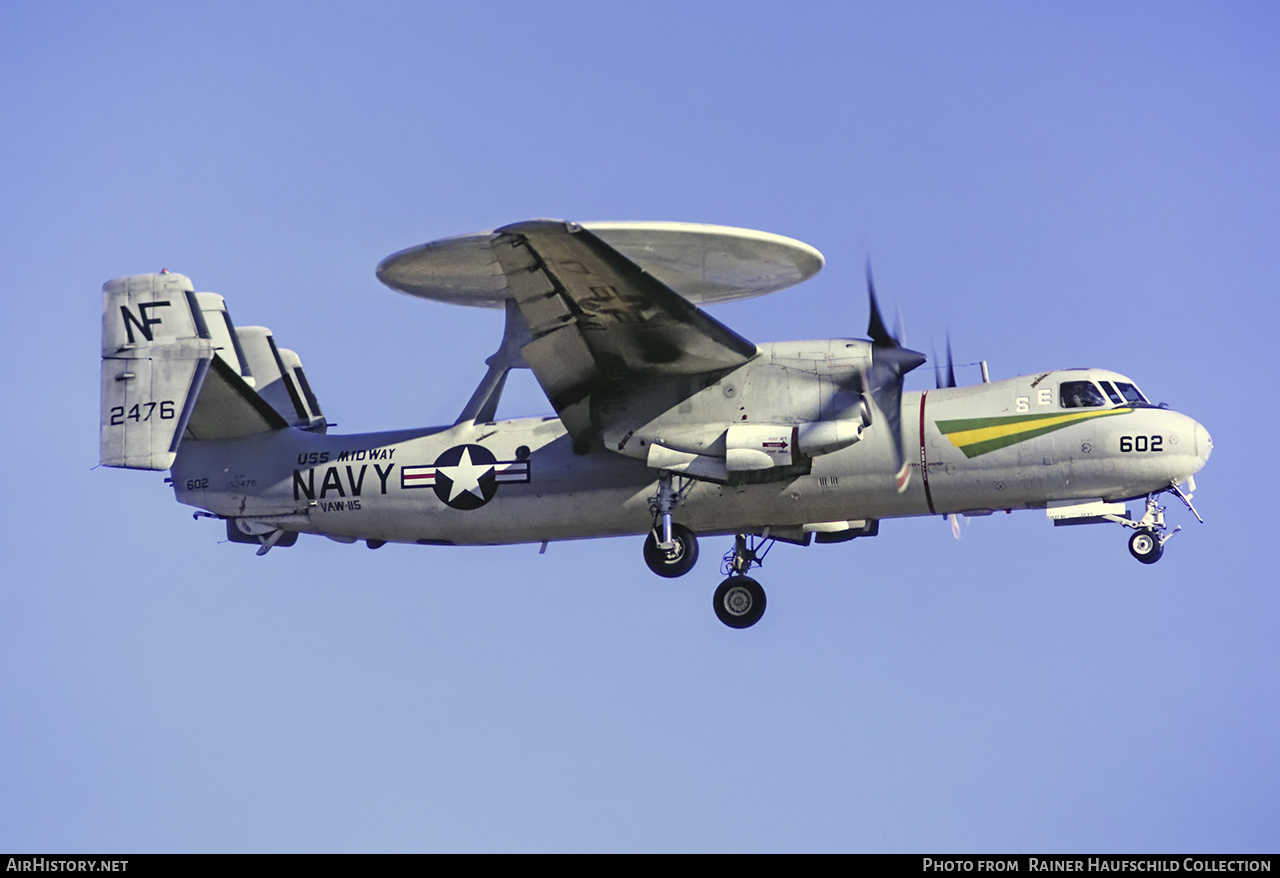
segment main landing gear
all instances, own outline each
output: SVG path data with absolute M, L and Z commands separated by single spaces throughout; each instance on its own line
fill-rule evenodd
M 773 543 L 772 539 L 736 534 L 734 548 L 724 556 L 722 571 L 727 577 L 714 592 L 713 608 L 719 620 L 730 628 L 741 629 L 750 627 L 758 622 L 765 612 L 767 601 L 765 591 L 757 581 L 745 574 L 753 566 L 760 566 Z
M 672 522 L 672 512 L 692 487 L 693 480 L 681 479 L 678 485 L 674 476 L 669 472 L 660 473 L 657 493 L 649 500 L 649 507 L 654 516 L 654 524 L 645 541 L 643 553 L 646 564 L 655 574 L 667 578 L 679 577 L 690 571 L 698 559 L 698 545 L 696 536 L 688 527 Z
M 683 575 L 692 569 L 698 558 L 699 550 L 696 536 L 689 528 L 672 522 L 669 526 L 669 537 L 664 541 L 659 535 L 659 528 L 655 527 L 647 536 L 643 548 L 643 554 L 646 564 L 655 574 L 667 578 L 675 578 Z
M 644 542 L 643 555 L 646 564 L 655 574 L 667 578 L 679 577 L 688 572 L 696 563 L 699 552 L 696 535 L 686 526 L 672 521 L 672 512 L 692 487 L 692 480 L 678 479 L 667 471 L 659 476 L 658 490 L 648 503 L 655 522 Z M 721 572 L 727 576 L 714 593 L 713 608 L 720 621 L 731 628 L 740 629 L 752 626 L 763 616 L 767 602 L 764 590 L 757 581 L 746 575 L 752 566 L 760 566 L 773 542 L 770 538 L 737 534 L 733 549 L 725 555 Z

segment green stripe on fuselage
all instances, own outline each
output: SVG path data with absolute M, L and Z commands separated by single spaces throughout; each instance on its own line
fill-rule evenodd
M 1040 414 L 945 420 L 935 422 L 937 428 L 970 458 L 1050 433 L 1095 418 L 1131 413 L 1134 409 L 1125 407 L 1098 411 L 1063 411 Z

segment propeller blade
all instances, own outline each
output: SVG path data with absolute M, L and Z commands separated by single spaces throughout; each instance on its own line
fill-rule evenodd
M 902 379 L 887 368 L 877 368 L 874 364 L 868 376 L 872 396 L 882 413 L 890 435 L 893 440 L 894 459 L 895 467 L 900 470 L 904 462 L 904 452 L 901 437 L 901 403 Z
M 882 413 L 890 437 L 901 488 L 905 488 L 905 455 L 902 431 L 901 404 L 903 385 L 903 375 L 927 360 L 923 354 L 903 348 L 883 348 L 878 346 L 873 349 L 873 363 L 867 374 L 867 382 L 872 397 Z
M 948 330 L 947 337 L 947 363 L 946 382 L 945 386 L 950 388 L 957 386 L 955 375 L 951 343 Z
M 946 361 L 945 377 L 942 367 L 942 363 L 937 359 L 936 346 L 932 347 L 935 375 L 935 385 L 937 389 L 957 387 L 955 375 L 949 330 L 947 334 Z
M 866 264 L 866 275 L 867 285 L 870 302 L 870 316 L 868 328 L 868 337 L 877 345 L 896 346 L 896 342 L 886 328 L 879 309 L 876 295 L 870 260 Z
M 904 347 L 886 329 L 876 296 L 869 259 L 866 270 L 870 311 L 868 334 L 872 341 L 872 362 L 866 373 L 866 388 L 883 414 L 897 470 L 895 479 L 899 493 L 905 489 L 909 479 L 910 469 L 906 460 L 902 430 L 901 404 L 904 375 L 927 361 L 925 355 Z

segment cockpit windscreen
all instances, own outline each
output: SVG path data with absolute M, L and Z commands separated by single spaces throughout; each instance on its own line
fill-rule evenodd
M 1136 386 L 1130 383 L 1120 382 L 1116 382 L 1116 386 L 1124 397 L 1127 403 L 1136 406 L 1150 406 L 1149 402 Z
M 1111 405 L 1125 405 L 1137 407 L 1145 407 L 1151 405 L 1133 383 L 1117 381 L 1103 380 L 1099 382 L 1105 395 L 1099 389 L 1099 385 L 1091 381 L 1078 380 L 1060 383 L 1059 392 L 1060 407 L 1065 408 L 1100 407 L 1108 405 L 1108 398 Z
M 1106 405 L 1106 400 L 1093 382 L 1089 381 L 1070 381 L 1061 383 L 1059 390 L 1060 405 L 1064 408 L 1097 407 Z

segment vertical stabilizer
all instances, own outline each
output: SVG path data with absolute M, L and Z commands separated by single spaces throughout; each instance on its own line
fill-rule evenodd
M 277 347 L 272 332 L 265 327 L 247 326 L 238 329 L 241 347 L 249 367 L 256 379 L 256 392 L 291 425 L 323 433 L 326 426 L 323 415 L 302 371 L 300 359 L 290 350 Z
M 164 272 L 114 279 L 104 285 L 102 337 L 100 462 L 107 466 L 164 471 L 171 466 L 213 356 L 214 344 L 190 279 L 180 274 Z
M 241 377 L 249 387 L 255 387 L 255 380 L 239 336 L 232 321 L 223 296 L 208 292 L 197 292 L 195 296 L 216 355 L 225 361 L 232 371 Z

